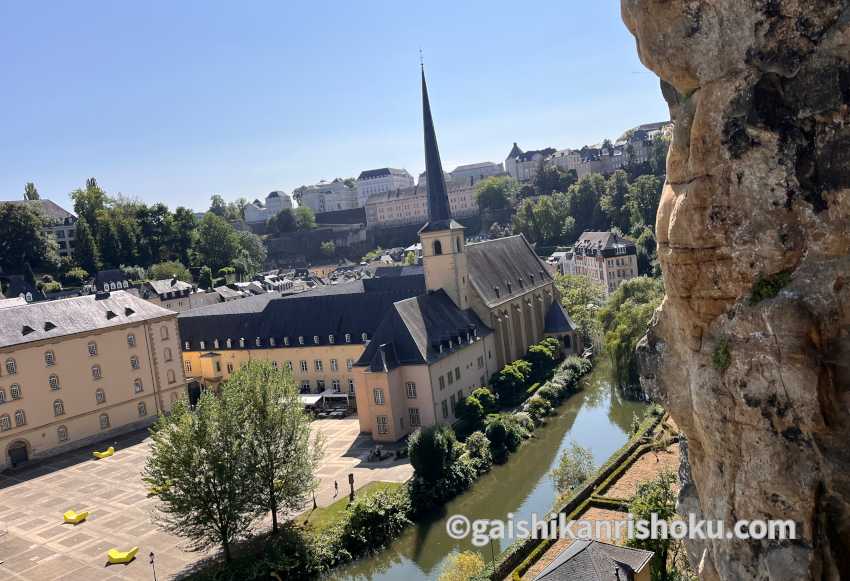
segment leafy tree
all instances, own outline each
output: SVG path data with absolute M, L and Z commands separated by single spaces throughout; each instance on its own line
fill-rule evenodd
M 98 233 L 94 230 L 99 225 L 98 220 L 98 213 L 105 210 L 108 199 L 105 193 L 97 183 L 96 179 L 92 177 L 87 180 L 84 189 L 78 189 L 73 191 L 70 195 L 74 202 L 74 210 L 80 220 L 86 221 L 93 235 Z
M 483 406 L 485 413 L 490 413 L 496 409 L 496 398 L 492 391 L 485 387 L 476 388 L 471 395 L 475 397 Z
M 160 203 L 152 206 L 139 205 L 136 214 L 136 218 L 140 232 L 137 249 L 142 264 L 149 265 L 174 256 L 172 249 L 170 245 L 174 237 L 172 216 L 168 208 L 164 204 Z
M 76 238 L 74 250 L 74 258 L 77 264 L 89 272 L 97 272 L 100 268 L 100 256 L 99 251 L 87 219 L 81 216 L 78 220 L 76 226 Z
M 629 198 L 628 200 L 632 225 L 642 224 L 654 228 L 656 215 L 660 200 L 663 182 L 659 177 L 652 175 L 643 175 L 638 177 L 629 187 Z
M 25 186 L 24 195 L 24 200 L 39 200 L 40 196 L 38 190 L 33 182 L 27 182 Z
M 539 237 L 534 216 L 535 201 L 528 198 L 522 201 L 513 218 L 513 230 L 515 234 L 523 234 L 529 242 L 536 242 Z
M 520 359 L 506 365 L 491 378 L 491 385 L 495 391 L 499 396 L 500 402 L 504 405 L 517 401 L 523 397 L 526 389 L 526 385 L 532 374 L 532 367 L 526 360 Z
M 78 287 L 82 286 L 87 283 L 90 277 L 89 273 L 86 270 L 79 267 L 74 267 L 64 273 L 63 280 L 66 285 Z
M 480 426 L 485 416 L 485 412 L 484 407 L 478 399 L 471 395 L 458 402 L 456 410 L 457 417 L 469 427 L 475 429 Z
M 408 251 L 405 255 L 404 257 L 403 264 L 407 266 L 408 265 L 415 265 L 416 263 L 416 256 L 415 252 L 411 251 Z
M 344 185 L 349 188 L 352 189 L 356 189 L 357 186 L 356 179 L 357 178 L 349 177 L 343 180 Z
M 200 268 L 198 284 L 200 287 L 208 290 L 213 288 L 212 271 L 209 266 L 204 266 Z
M 577 181 L 577 173 L 573 170 L 567 171 L 557 166 L 544 164 L 543 165 L 542 160 L 533 180 L 534 189 L 536 194 L 544 196 L 549 195 L 555 192 L 565 192 Z
M 490 445 L 490 441 L 482 431 L 474 431 L 466 440 L 464 444 L 469 456 L 475 464 L 479 474 L 488 471 L 492 465 L 493 460 Z
M 444 567 L 439 577 L 438 581 L 465 581 L 475 578 L 484 571 L 485 567 L 484 561 L 479 554 L 472 551 L 464 551 L 459 553 L 455 553 L 451 555 L 446 559 Z
M 227 562 L 231 561 L 231 545 L 248 532 L 251 524 L 261 512 L 255 503 L 258 492 L 256 443 L 245 435 L 245 420 L 243 411 L 233 407 L 231 398 L 217 396 L 211 392 L 203 392 L 194 412 L 189 410 L 184 399 L 176 402 L 169 415 L 161 415 L 151 433 L 152 446 L 143 471 L 143 478 L 152 494 L 160 499 L 158 520 L 165 530 L 188 539 L 194 550 L 205 550 L 217 543 L 221 544 Z
M 135 222 L 122 216 L 116 219 L 114 224 L 118 240 L 118 244 L 121 250 L 122 258 L 121 263 L 126 264 L 136 264 L 138 256 L 136 248 L 137 242 L 137 238 Z
M 434 483 L 445 477 L 451 466 L 458 458 L 462 450 L 451 427 L 443 424 L 439 424 L 419 429 L 410 436 L 408 444 L 410 459 L 416 475 L 420 477 L 427 482 Z
M 332 257 L 335 255 L 336 249 L 335 245 L 333 241 L 326 241 L 321 243 L 320 248 L 322 255 L 326 257 Z
M 296 229 L 299 231 L 304 231 L 314 229 L 316 228 L 316 222 L 314 213 L 312 209 L 306 206 L 300 206 L 294 210 L 296 225 Z
M 657 176 L 662 176 L 666 175 L 666 162 L 671 139 L 663 135 L 656 135 L 653 139 L 651 152 L 649 158 L 649 163 L 653 174 Z
M 123 266 L 123 264 L 120 268 L 129 281 L 141 281 L 147 279 L 147 274 L 144 268 L 137 266 Z
M 244 274 L 252 274 L 262 269 L 265 263 L 267 256 L 267 250 L 261 239 L 254 233 L 247 231 L 237 231 L 236 236 L 240 249 L 240 256 L 247 264 L 247 270 Z
M 244 437 L 253 442 L 253 453 L 257 463 L 255 476 L 259 489 L 254 498 L 258 505 L 271 513 L 273 533 L 278 531 L 278 512 L 290 513 L 299 510 L 318 483 L 314 475 L 323 452 L 322 439 L 311 438 L 310 420 L 301 403 L 298 389 L 289 374 L 277 369 L 270 362 L 250 361 L 230 377 L 223 389 L 224 398 L 232 398 L 231 407 L 244 411 Z
M 183 264 L 187 265 L 191 264 L 191 259 L 190 252 L 194 243 L 197 221 L 192 211 L 184 207 L 178 207 L 174 213 L 172 221 L 172 239 L 170 245 L 170 249 Z
M 654 480 L 640 483 L 629 505 L 629 511 L 635 520 L 650 520 L 654 515 L 657 520 L 670 522 L 675 516 L 677 495 L 673 487 L 677 480 L 675 475 L 669 471 L 663 471 Z M 651 565 L 652 577 L 653 581 L 665 581 L 675 579 L 668 562 L 671 551 L 674 547 L 675 540 L 668 536 L 655 539 L 649 538 L 645 539 L 631 538 L 625 542 L 629 546 L 651 551 L 655 554 Z
M 630 388 L 639 385 L 639 371 L 635 350 L 638 342 L 645 334 L 653 314 L 663 298 L 664 292 L 662 280 L 646 277 L 638 277 L 623 282 L 608 299 L 605 305 L 598 313 L 604 335 L 605 348 L 612 361 L 615 379 L 621 387 Z
M 599 338 L 601 330 L 596 316 L 603 303 L 605 298 L 605 292 L 602 286 L 582 276 L 573 275 L 556 276 L 556 285 L 563 305 L 586 344 L 590 343 Z
M 475 198 L 481 211 L 494 210 L 500 210 L 509 208 L 518 191 L 518 182 L 512 178 L 505 176 L 492 176 L 482 180 L 477 184 L 476 189 Z
M 271 234 L 281 235 L 296 231 L 297 227 L 296 219 L 293 210 L 288 208 L 281 211 L 268 220 L 268 229 Z
M 224 219 L 209 211 L 202 219 L 197 231 L 197 238 L 195 242 L 195 250 L 197 254 L 199 263 L 208 265 L 211 269 L 216 270 L 229 265 L 233 260 L 239 256 L 241 247 L 235 231 Z
M 594 470 L 594 463 L 591 451 L 573 442 L 564 450 L 560 458 L 558 466 L 551 471 L 551 477 L 559 494 L 563 495 L 571 491 L 589 478 Z
M 149 270 L 149 276 L 151 280 L 159 280 L 170 279 L 176 276 L 178 280 L 189 283 L 192 283 L 192 277 L 189 271 L 183 264 L 178 261 L 164 261 L 151 266 Z
M 104 267 L 109 268 L 115 268 L 124 262 L 124 255 L 120 240 L 115 223 L 114 223 L 105 212 L 98 215 L 100 224 L 98 228 L 99 236 L 98 246 Z
M 41 213 L 25 204 L 0 203 L 0 258 L 0 269 L 10 272 L 17 272 L 24 264 L 49 269 L 53 268 L 59 263 L 56 242 L 44 232 L 45 220 Z
M 582 177 L 577 183 L 570 187 L 568 191 L 569 201 L 569 213 L 574 219 L 577 232 L 597 230 L 606 227 L 605 219 L 601 209 L 601 198 L 606 194 L 606 180 L 599 174 L 592 173 Z
M 602 211 L 612 227 L 617 227 L 626 232 L 629 226 L 629 213 L 628 200 L 629 186 L 627 173 L 621 170 L 616 170 L 608 179 L 606 183 L 606 190 L 600 201 Z
M 225 218 L 227 213 L 227 205 L 223 198 L 220 194 L 213 194 L 210 199 L 211 203 L 210 206 L 209 211 L 219 217 Z

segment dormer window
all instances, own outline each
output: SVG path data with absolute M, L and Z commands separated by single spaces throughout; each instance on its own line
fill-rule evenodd
M 347 343 L 351 343 L 351 335 L 350 333 L 346 333 L 345 336 L 345 342 Z
M 276 345 L 276 341 L 274 337 L 270 337 L 269 339 L 269 343 L 270 347 L 275 347 Z
M 228 349 L 232 348 L 232 340 L 231 338 L 227 338 L 226 341 L 226 346 Z
M 108 310 L 106 314 L 106 316 L 107 320 L 111 320 L 113 318 L 117 317 L 117 314 L 110 310 Z
M 206 349 L 206 342 L 203 340 L 202 339 L 199 343 L 201 351 Z
M 22 328 L 22 335 L 26 336 L 27 335 L 35 331 L 34 330 L 33 328 L 25 324 Z
M 45 332 L 49 331 L 57 327 L 56 326 L 56 325 L 49 321 L 45 322 L 44 327 L 43 327 Z
M 256 337 L 255 342 L 256 347 L 260 347 L 261 345 L 261 339 L 260 337 Z
M 299 345 L 304 345 L 304 337 L 299 335 L 298 340 Z
M 185 341 L 184 344 L 184 351 L 189 351 L 191 347 L 190 348 L 190 343 L 189 341 Z
M 240 338 L 239 343 L 240 348 L 245 348 L 245 338 L 243 337 L 244 338 Z
M 215 349 L 219 349 L 219 341 L 216 337 L 213 342 L 213 348 Z
M 366 342 L 367 340 L 368 342 L 368 334 L 364 332 L 361 336 L 362 341 Z
M 494 287 L 494 289 L 496 296 L 496 298 L 500 298 L 500 290 L 498 286 Z
M 316 336 L 313 336 L 313 340 L 314 344 L 318 345 L 320 344 L 320 340 L 318 335 L 314 335 Z
M 335 338 L 333 334 L 332 334 L 328 336 L 328 340 L 329 344 L 335 344 Z
M 289 346 L 289 337 L 287 336 L 286 335 L 283 339 L 284 344 L 285 346 Z
M 132 308 L 128 307 L 126 307 L 125 310 L 125 316 L 130 316 L 134 314 L 135 312 Z

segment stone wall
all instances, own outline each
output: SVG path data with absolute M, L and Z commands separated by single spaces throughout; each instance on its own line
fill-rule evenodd
M 714 541 L 688 544 L 689 554 L 702 579 L 850 579 L 850 264 L 850 0 L 621 0 L 623 21 L 635 36 L 640 60 L 658 75 L 676 127 L 667 163 L 668 175 L 655 224 L 667 295 L 650 332 L 639 348 L 645 390 L 665 405 L 688 439 L 680 508 L 730 523 L 738 519 L 794 519 L 803 537 L 795 541 Z

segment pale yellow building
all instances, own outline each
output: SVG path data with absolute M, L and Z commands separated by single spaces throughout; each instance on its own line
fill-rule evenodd
M 126 291 L 116 291 L 5 308 L 0 319 L 0 468 L 60 453 L 65 450 L 107 441 L 119 434 L 148 425 L 187 392 L 182 372 L 176 313 L 154 305 Z

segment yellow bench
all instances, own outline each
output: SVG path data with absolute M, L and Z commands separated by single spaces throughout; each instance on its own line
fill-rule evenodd
M 125 564 L 131 562 L 135 557 L 139 550 L 139 546 L 131 548 L 129 551 L 120 551 L 117 549 L 113 548 L 109 550 L 107 555 L 110 564 Z
M 86 520 L 89 514 L 88 511 L 79 512 L 79 513 L 73 510 L 67 510 L 63 515 L 64 523 L 76 525 Z
M 96 458 L 101 459 L 113 456 L 115 452 L 114 447 L 110 446 L 108 449 L 102 452 L 94 451 L 93 454 Z

